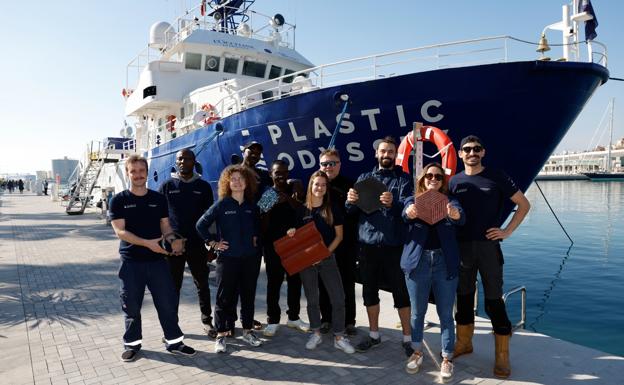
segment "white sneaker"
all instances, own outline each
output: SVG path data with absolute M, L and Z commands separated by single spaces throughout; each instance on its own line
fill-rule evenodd
M 262 335 L 270 337 L 274 336 L 277 332 L 279 328 L 279 324 L 268 324 L 265 328 Z
M 214 345 L 215 353 L 225 353 L 227 349 L 226 346 L 226 337 L 224 336 L 218 336 L 215 341 L 215 347 Z
M 344 337 L 343 337 L 339 339 L 334 339 L 334 347 L 343 351 L 348 354 L 351 354 L 355 352 L 355 349 L 351 344 L 348 338 Z
M 312 333 L 305 346 L 307 350 L 312 350 L 322 343 L 322 339 L 321 335 L 314 333 Z
M 253 331 L 249 331 L 249 332 L 243 334 L 242 339 L 251 346 L 256 347 L 260 346 L 262 345 L 262 341 L 255 335 Z
M 414 352 L 410 357 L 406 365 L 405 369 L 407 373 L 414 374 L 418 372 L 422 364 L 423 360 L 423 356 L 422 352 Z
M 308 332 L 310 328 L 309 324 L 306 323 L 300 319 L 292 321 L 293 320 L 288 320 L 287 325 L 288 327 L 297 329 L 303 332 Z
M 453 377 L 453 371 L 454 367 L 452 362 L 448 360 L 444 359 L 441 365 L 440 374 L 442 381 L 445 381 Z

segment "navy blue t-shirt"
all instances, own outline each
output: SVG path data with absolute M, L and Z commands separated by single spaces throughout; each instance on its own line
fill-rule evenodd
M 209 183 L 201 179 L 196 179 L 191 182 L 186 182 L 177 178 L 171 178 L 163 183 L 159 190 L 167 199 L 169 211 L 169 219 L 172 229 L 187 239 L 187 246 L 195 246 L 200 245 L 204 242 L 197 233 L 195 226 L 198 220 L 201 216 L 213 203 L 213 192 Z
M 313 208 L 304 218 L 304 222 L 306 223 L 313 220 L 317 229 L 321 235 L 326 246 L 328 247 L 332 243 L 336 236 L 335 226 L 339 226 L 344 224 L 344 219 L 343 214 L 341 209 L 334 204 L 332 204 L 332 210 L 333 222 L 330 226 L 325 219 L 321 216 L 321 212 L 320 208 Z
M 466 214 L 466 224 L 457 228 L 459 241 L 472 241 L 487 240 L 486 235 L 487 229 L 501 226 L 504 220 L 502 213 L 506 202 L 519 190 L 511 178 L 499 170 L 485 168 L 477 175 L 467 175 L 462 171 L 450 179 L 449 190 L 459 201 Z
M 147 194 L 143 196 L 139 196 L 132 194 L 129 190 L 125 190 L 115 195 L 111 200 L 111 205 L 109 211 L 109 216 L 110 220 L 125 219 L 125 229 L 137 236 L 144 239 L 151 239 L 160 238 L 162 235 L 160 224 L 161 218 L 168 218 L 168 210 L 166 198 L 161 194 L 155 191 L 148 189 Z M 146 247 L 132 244 L 121 239 L 119 250 L 122 259 L 153 259 L 164 258 L 163 254 L 155 253 Z

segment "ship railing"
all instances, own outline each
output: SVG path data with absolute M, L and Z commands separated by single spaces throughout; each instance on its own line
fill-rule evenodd
M 525 41 L 508 36 L 495 36 L 426 46 L 367 56 L 314 67 L 249 86 L 225 97 L 215 104 L 222 117 L 265 103 L 293 95 L 308 92 L 316 89 L 402 75 L 439 69 L 517 61 L 531 57 L 536 60 L 551 60 L 536 53 L 537 43 Z M 606 46 L 596 41 L 590 43 L 594 49 L 588 58 L 606 66 Z
M 520 293 L 521 297 L 520 308 L 520 320 L 516 323 L 512 325 L 512 330 L 516 330 L 520 328 L 524 328 L 526 324 L 526 304 L 527 292 L 525 286 L 517 286 L 504 293 L 502 296 L 502 299 L 506 306 L 507 301 L 510 296 L 515 294 Z M 478 305 L 479 289 L 478 282 L 479 281 L 475 282 L 474 305 L 473 309 L 475 316 L 478 315 Z

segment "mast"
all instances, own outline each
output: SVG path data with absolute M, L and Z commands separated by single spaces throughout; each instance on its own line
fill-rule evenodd
M 607 173 L 611 173 L 611 150 L 613 135 L 613 128 L 614 112 L 614 108 L 615 98 L 612 98 L 611 103 L 611 107 L 610 126 L 609 124 L 610 130 L 610 136 L 609 143 L 607 151 L 607 158 L 606 171 Z

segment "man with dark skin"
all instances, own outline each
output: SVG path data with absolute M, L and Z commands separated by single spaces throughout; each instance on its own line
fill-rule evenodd
M 303 189 L 301 183 L 289 183 L 288 176 L 288 166 L 283 160 L 275 160 L 271 167 L 272 187 L 279 196 L 278 201 L 262 218 L 262 237 L 264 244 L 264 254 L 267 278 L 267 308 L 268 324 L 263 332 L 265 336 L 274 336 L 279 328 L 281 310 L 279 304 L 280 291 L 286 272 L 282 266 L 280 258 L 275 251 L 273 242 L 287 234 L 288 229 L 300 227 L 304 207 L 301 203 L 303 198 Z M 287 288 L 288 319 L 287 326 L 306 332 L 309 330 L 309 325 L 299 318 L 301 290 L 302 284 L 299 274 L 287 275 Z
M 256 174 L 258 178 L 258 185 L 257 194 L 258 198 L 260 197 L 266 188 L 272 186 L 272 181 L 269 172 L 265 170 L 256 167 L 257 163 L 261 160 L 263 148 L 261 144 L 257 142 L 253 141 L 248 143 L 244 146 L 243 155 L 243 164 L 248 167 L 252 169 Z
M 201 318 L 206 334 L 212 338 L 216 338 L 216 331 L 213 326 L 212 322 L 211 301 L 209 283 L 208 253 L 202 240 L 196 232 L 195 225 L 200 217 L 213 203 L 213 192 L 210 184 L 202 179 L 200 175 L 194 172 L 196 163 L 195 154 L 189 149 L 183 149 L 176 154 L 176 166 L 178 171 L 162 184 L 159 191 L 167 198 L 169 213 L 169 219 L 173 230 L 186 240 L 185 251 L 180 255 L 166 257 L 179 298 L 182 285 L 185 265 L 188 264 L 197 291 L 201 313 Z

